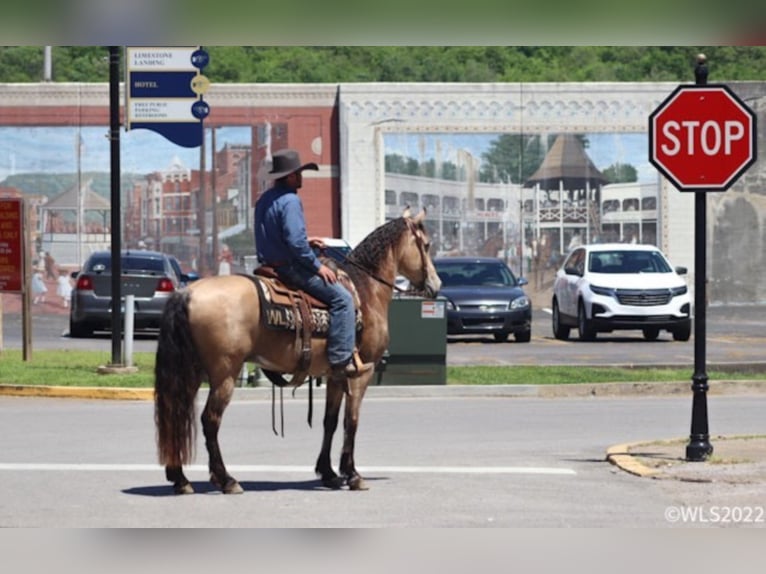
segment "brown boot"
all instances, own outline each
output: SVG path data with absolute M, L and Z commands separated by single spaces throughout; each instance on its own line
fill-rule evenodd
M 363 363 L 357 351 L 354 351 L 353 355 L 347 362 L 334 365 L 332 365 L 331 370 L 332 376 L 337 377 L 355 378 L 365 374 L 374 368 L 374 363 Z

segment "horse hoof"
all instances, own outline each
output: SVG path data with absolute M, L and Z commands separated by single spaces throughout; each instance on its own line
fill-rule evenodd
M 191 484 L 187 482 L 183 484 L 174 484 L 174 493 L 180 495 L 189 494 L 193 494 L 194 490 Z
M 369 490 L 369 487 L 366 482 L 361 476 L 355 476 L 348 479 L 348 486 L 351 491 L 360 491 Z
M 235 480 L 226 483 L 228 484 L 223 488 L 223 494 L 242 494 L 244 491 L 240 484 Z

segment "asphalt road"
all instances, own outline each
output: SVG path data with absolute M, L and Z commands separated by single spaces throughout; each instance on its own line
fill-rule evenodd
M 550 313 L 544 309 L 536 309 L 533 315 L 533 335 L 530 343 L 515 343 L 512 336 L 506 343 L 496 343 L 491 336 L 449 337 L 446 352 L 448 365 L 512 365 L 516 364 L 559 365 L 594 365 L 603 364 L 640 365 L 694 365 L 694 336 L 687 342 L 675 342 L 668 333 L 662 332 L 658 340 L 651 342 L 645 341 L 640 331 L 628 331 L 600 334 L 595 342 L 582 342 L 577 339 L 577 331 L 573 329 L 570 341 L 559 341 L 552 337 Z M 723 364 L 755 364 L 755 368 L 766 368 L 766 306 L 714 307 L 708 310 L 706 328 L 706 356 L 708 366 Z M 109 333 L 98 334 L 90 339 L 69 339 L 68 334 L 68 318 L 64 315 L 33 315 L 33 349 L 74 349 L 112 351 L 112 339 Z M 5 348 L 22 348 L 21 316 L 17 314 L 6 314 L 3 319 L 3 339 Z M 134 351 L 152 351 L 156 349 L 156 334 L 137 334 L 134 343 Z
M 150 402 L 0 397 L 0 433 L 7 438 L 0 454 L 0 527 L 374 527 L 619 526 L 666 527 L 691 525 L 667 520 L 668 509 L 729 505 L 764 507 L 762 490 L 742 485 L 659 481 L 631 476 L 604 461 L 607 447 L 617 444 L 688 436 L 691 406 L 689 396 L 560 398 L 439 396 L 437 387 L 430 396 L 385 398 L 372 386 L 365 400 L 357 442 L 357 463 L 372 489 L 363 493 L 325 491 L 312 474 L 321 439 L 320 415 L 315 413 L 313 430 L 306 425 L 305 389 L 294 400 L 286 393 L 284 439 L 271 432 L 271 403 L 263 399 L 237 398 L 226 412 L 220 438 L 225 460 L 246 491 L 242 496 L 225 497 L 209 487 L 203 438 L 198 436 L 197 459 L 188 473 L 199 494 L 181 498 L 173 496 L 155 456 L 153 406 Z M 637 333 L 601 335 L 595 343 L 559 342 L 550 336 L 550 316 L 542 309 L 535 312 L 531 343 L 496 343 L 490 338 L 451 339 L 446 351 L 448 364 L 514 364 L 693 363 L 693 342 L 673 342 L 669 335 L 648 343 Z M 762 362 L 764 309 L 732 309 L 710 310 L 707 343 L 709 362 Z M 720 435 L 762 435 L 766 395 L 708 396 L 711 443 Z M 111 350 L 111 337 L 108 333 L 91 339 L 69 340 L 66 316 L 34 316 L 33 347 Z M 5 348 L 21 348 L 20 320 L 6 314 L 3 325 Z M 135 350 L 153 351 L 157 341 L 151 334 L 135 341 Z M 333 462 L 337 465 L 340 435 L 336 435 Z
M 312 472 L 321 441 L 321 425 L 307 426 L 305 392 L 285 401 L 285 438 L 272 435 L 269 400 L 236 400 L 226 411 L 220 438 L 223 457 L 246 491 L 240 496 L 222 496 L 207 483 L 207 458 L 200 432 L 197 444 L 197 460 L 188 472 L 198 494 L 182 497 L 175 496 L 156 462 L 152 402 L 0 397 L 0 435 L 6 437 L 0 457 L 0 527 L 342 527 L 669 527 L 690 525 L 667 519 L 669 508 L 734 504 L 764 506 L 763 491 L 746 485 L 700 484 L 653 480 L 630 475 L 605 462 L 606 448 L 617 443 L 688 436 L 689 397 L 576 398 L 562 399 L 460 397 L 378 398 L 372 387 L 363 406 L 356 452 L 357 464 L 371 487 L 365 492 L 331 491 L 322 488 Z M 715 434 L 762 434 L 766 395 L 711 397 L 711 432 Z M 338 464 L 339 440 L 336 434 L 333 463 Z

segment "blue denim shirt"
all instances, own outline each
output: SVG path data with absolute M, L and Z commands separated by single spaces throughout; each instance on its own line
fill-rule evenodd
M 302 203 L 295 189 L 278 185 L 266 191 L 256 202 L 254 220 L 256 249 L 258 258 L 261 263 L 272 265 L 282 265 L 287 264 L 296 265 L 314 271 L 318 270 L 321 264 L 317 257 L 309 246 Z

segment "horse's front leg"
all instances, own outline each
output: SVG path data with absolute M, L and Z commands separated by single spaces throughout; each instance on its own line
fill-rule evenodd
M 210 481 L 226 494 L 241 494 L 243 490 L 237 480 L 228 474 L 223 461 L 218 441 L 218 435 L 224 410 L 230 401 L 234 390 L 234 378 L 229 375 L 220 382 L 216 384 L 211 376 L 210 391 L 206 405 L 201 417 L 202 425 L 209 457 Z
M 344 442 L 341 454 L 340 471 L 351 490 L 368 490 L 367 484 L 355 468 L 354 451 L 356 433 L 358 428 L 361 403 L 373 373 L 369 373 L 361 377 L 350 378 L 348 382 L 350 394 L 346 400 L 344 420 Z
M 321 479 L 323 485 L 330 488 L 337 489 L 343 485 L 343 481 L 332 468 L 331 459 L 331 450 L 332 440 L 338 424 L 340 407 L 344 393 L 344 381 L 335 379 L 329 377 L 326 387 L 326 395 L 325 410 L 323 422 L 323 438 L 321 450 L 316 463 L 315 472 Z

